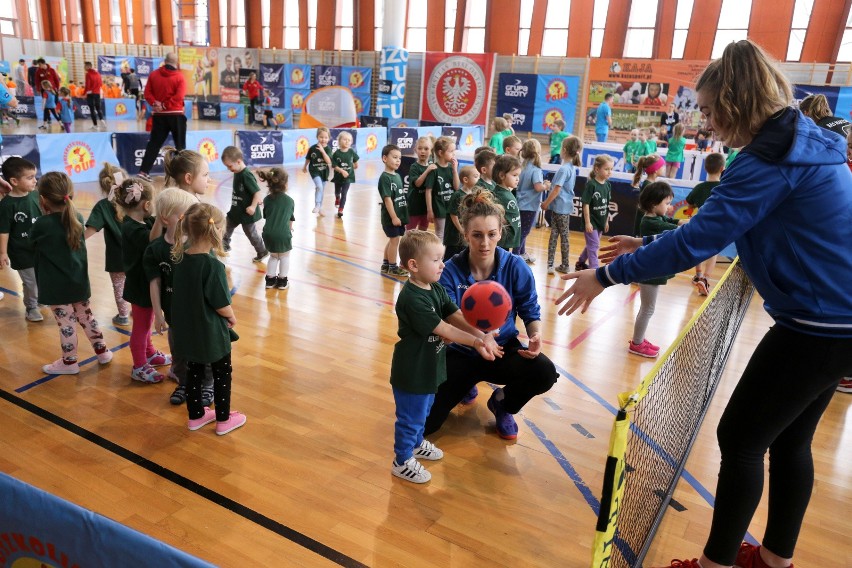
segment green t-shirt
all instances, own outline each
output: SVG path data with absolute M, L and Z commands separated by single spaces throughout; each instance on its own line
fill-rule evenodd
M 160 278 L 160 303 L 167 323 L 171 324 L 171 310 L 173 290 L 173 263 L 171 257 L 171 251 L 172 245 L 165 240 L 165 236 L 161 235 L 149 244 L 145 251 L 143 258 L 143 270 L 148 283 L 156 279 Z
M 38 218 L 30 231 L 35 255 L 35 269 L 37 281 L 39 303 L 52 306 L 69 304 L 89 300 L 91 293 L 88 272 L 87 252 L 84 235 L 81 234 L 80 247 L 76 250 L 72 250 L 67 241 L 67 235 L 61 220 L 61 213 L 53 213 Z M 82 225 L 83 220 L 82 215 L 76 215 Z
M 628 140 L 624 145 L 623 150 L 625 157 L 625 164 L 631 165 L 635 165 L 637 157 L 636 154 L 638 148 L 642 143 L 639 141 Z
M 432 332 L 444 320 L 457 311 L 458 307 L 452 302 L 443 286 L 438 283 L 433 283 L 430 290 L 423 289 L 409 281 L 405 283 L 397 299 L 395 308 L 399 322 L 398 334 L 401 339 L 395 344 L 392 359 L 390 383 L 394 388 L 413 394 L 433 394 L 446 379 L 446 349 L 442 339 Z
M 232 304 L 224 264 L 209 254 L 184 254 L 182 260 L 174 265 L 173 276 L 172 318 L 171 324 L 174 336 L 174 351 L 180 357 L 190 362 L 208 364 L 218 361 L 231 352 L 231 340 L 226 320 L 215 311 Z
M 657 152 L 658 150 L 657 140 L 648 139 L 645 143 L 647 154 L 652 154 Z
M 85 225 L 99 231 L 104 230 L 105 252 L 106 261 L 105 268 L 107 272 L 119 273 L 124 271 L 121 242 L 122 240 L 121 225 L 116 216 L 115 205 L 105 198 L 98 201 L 93 208 Z
M 511 191 L 501 186 L 496 185 L 493 193 L 497 201 L 504 207 L 506 223 L 503 227 L 502 235 L 498 245 L 506 250 L 520 246 L 521 236 L 521 229 L 520 212 L 516 198 Z
M 736 157 L 739 154 L 740 150 L 735 148 L 731 148 L 728 153 L 725 164 L 725 169 L 729 168 Z
M 320 145 L 317 143 L 310 148 L 306 158 L 308 165 L 308 171 L 311 178 L 319 177 L 324 181 L 328 180 L 329 167 L 328 164 L 325 160 L 324 154 L 320 149 Z M 326 155 L 330 148 L 324 147 Z
M 261 190 L 254 175 L 247 167 L 241 171 L 234 174 L 231 207 L 227 214 L 228 218 L 234 223 L 240 225 L 254 223 L 261 219 L 261 212 L 259 207 L 255 208 L 254 215 L 250 215 L 245 211 L 251 204 L 255 194 Z
M 333 183 L 355 183 L 355 171 L 354 164 L 359 161 L 359 157 L 354 148 L 350 147 L 347 151 L 343 151 L 339 149 L 334 152 L 332 156 L 332 166 L 335 168 L 340 168 L 348 172 L 349 176 L 344 178 L 338 171 L 334 171 Z
M 504 154 L 503 146 L 503 142 L 504 138 L 513 134 L 512 129 L 506 129 L 506 130 L 496 133 L 490 138 L 489 142 L 489 146 L 494 149 L 498 156 Z
M 637 141 L 636 146 L 634 152 L 634 156 L 637 161 L 642 157 L 650 154 L 650 148 L 647 141 Z
M 459 216 L 459 211 L 462 200 L 468 195 L 462 188 L 452 194 L 448 207 L 443 240 L 443 244 L 448 247 L 451 246 L 465 246 L 465 242 L 463 237 L 459 232 L 452 220 L 451 215 Z
M 289 224 L 295 220 L 294 212 L 295 206 L 294 200 L 288 195 L 282 194 L 266 196 L 263 202 L 263 215 L 266 220 L 262 233 L 262 237 L 267 250 L 273 253 L 283 253 L 292 250 L 292 233 Z
M 570 132 L 560 131 L 558 132 L 552 132 L 550 140 L 550 155 L 553 156 L 559 155 L 561 151 L 562 144 L 565 138 L 569 136 Z
M 668 142 L 668 148 L 666 154 L 665 161 L 672 163 L 682 163 L 684 160 L 684 151 L 686 140 L 683 136 L 679 138 L 671 138 Z
M 152 307 L 150 296 L 149 280 L 146 278 L 143 263 L 144 254 L 149 244 L 150 231 L 153 225 L 153 218 L 147 218 L 144 223 L 137 222 L 127 215 L 122 222 L 122 246 L 124 271 L 126 276 L 123 294 L 123 299 L 139 307 Z
M 699 208 L 702 207 L 711 194 L 712 190 L 721 182 L 717 181 L 706 181 L 697 184 L 687 196 L 686 198 L 686 202 L 693 207 Z
M 441 166 L 436 163 L 435 175 L 432 187 L 432 208 L 435 218 L 445 218 L 450 199 L 455 190 L 453 183 L 453 168 L 451 163 L 446 166 Z
M 590 213 L 590 221 L 594 229 L 604 232 L 608 219 L 608 209 L 611 198 L 611 186 L 609 182 L 599 183 L 595 179 L 590 177 L 587 181 L 582 196 L 582 204 L 589 205 Z
M 9 234 L 7 251 L 12 269 L 17 270 L 32 268 L 35 262 L 33 245 L 31 238 L 31 232 L 35 222 L 42 214 L 38 205 L 38 194 L 35 190 L 26 195 L 19 197 L 7 196 L 0 201 L 0 233 Z
M 428 165 L 424 165 L 414 162 L 410 167 L 408 175 L 408 208 L 410 216 L 421 216 L 427 214 L 427 210 L 425 192 L 426 188 L 431 188 L 434 184 L 435 171 L 433 170 L 428 173 L 420 186 L 416 186 L 416 181 L 423 173 L 427 169 Z
M 676 220 L 672 218 L 661 216 L 651 216 L 645 215 L 640 224 L 640 235 L 641 237 L 659 234 L 663 232 L 677 228 L 678 224 Z M 667 280 L 675 275 L 668 275 L 641 282 L 644 284 L 661 285 L 666 284 Z
M 480 178 L 475 185 L 476 186 L 481 187 L 493 192 L 496 186 L 496 185 L 493 181 L 486 180 L 481 177 Z
M 393 173 L 383 172 L 380 177 L 378 183 L 378 190 L 381 201 L 381 224 L 386 227 L 393 226 L 392 221 L 384 200 L 388 196 L 392 201 L 394 210 L 397 216 L 400 220 L 403 226 L 409 221 L 409 214 L 405 189 L 402 179 L 399 174 Z

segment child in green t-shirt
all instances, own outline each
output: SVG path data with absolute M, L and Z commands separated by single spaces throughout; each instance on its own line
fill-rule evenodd
M 623 145 L 624 163 L 624 172 L 631 173 L 635 171 L 635 166 L 637 158 L 636 154 L 639 147 L 639 129 L 632 129 L 630 133 L 630 139 Z
M 498 156 L 503 154 L 503 139 L 514 134 L 513 130 L 510 126 L 509 121 L 502 117 L 496 117 L 491 120 L 490 127 L 492 134 L 489 140 L 489 146 L 495 151 Z
M 397 256 L 400 238 L 405 232 L 405 226 L 409 220 L 407 198 L 403 182 L 397 171 L 401 162 L 401 151 L 396 145 L 388 144 L 382 149 L 382 158 L 385 168 L 379 179 L 378 186 L 379 195 L 382 201 L 381 218 L 381 223 L 383 231 L 389 240 L 384 249 L 384 256 L 381 268 L 381 273 L 403 277 L 408 276 L 408 272 L 397 264 Z
M 679 123 L 674 126 L 672 135 L 668 141 L 668 146 L 665 159 L 666 163 L 666 177 L 672 179 L 676 177 L 680 168 L 684 161 L 684 151 L 686 140 L 684 136 L 685 128 L 684 123 Z
M 686 198 L 687 203 L 693 211 L 692 215 L 696 214 L 710 196 L 713 189 L 720 183 L 721 175 L 725 167 L 725 157 L 719 153 L 713 153 L 708 155 L 704 162 L 704 167 L 707 174 L 706 181 L 696 185 Z M 696 265 L 696 273 L 693 279 L 693 284 L 700 295 L 705 296 L 709 294 L 710 286 L 707 276 L 713 273 L 716 263 L 716 255 Z
M 0 203 L 0 270 L 10 267 L 18 272 L 23 284 L 23 299 L 26 312 L 25 318 L 31 322 L 39 322 L 44 320 L 38 306 L 38 290 L 34 265 L 34 255 L 30 232 L 37 218 L 41 216 L 38 204 L 38 196 L 35 192 L 37 168 L 33 163 L 19 157 L 9 157 L 2 163 L 2 174 L 11 187 L 11 191 Z
M 477 171 L 475 166 L 471 165 L 467 165 L 461 168 L 459 174 L 461 185 L 460 189 L 453 193 L 448 206 L 447 217 L 443 239 L 445 247 L 444 259 L 445 261 L 466 248 L 463 236 L 464 231 L 460 223 L 459 216 L 461 203 L 465 196 L 471 193 L 480 179 L 480 175 Z
M 474 164 L 477 171 L 480 175 L 479 179 L 475 185 L 493 191 L 495 185 L 492 179 L 492 173 L 494 164 L 497 158 L 497 154 L 489 147 L 481 147 L 474 153 Z
M 550 126 L 551 131 L 550 142 L 550 164 L 561 164 L 562 162 L 561 154 L 562 142 L 570 133 L 565 131 L 565 122 L 561 119 L 556 119 Z
M 498 246 L 507 250 L 515 249 L 520 246 L 521 238 L 521 216 L 517 200 L 512 191 L 517 189 L 522 168 L 520 160 L 513 156 L 504 154 L 497 159 L 492 169 L 495 186 L 492 192 L 497 202 L 504 207 L 506 225 L 504 226 Z
M 314 207 L 311 213 L 323 216 L 322 205 L 324 189 L 329 177 L 329 171 L 332 161 L 327 148 L 330 140 L 330 130 L 323 126 L 318 128 L 316 134 L 317 142 L 309 149 L 303 169 L 303 171 L 309 174 L 315 186 Z
M 415 483 L 425 483 L 431 479 L 431 474 L 419 463 L 417 459 L 436 460 L 443 458 L 443 452 L 423 437 L 425 423 L 439 386 L 446 381 L 446 341 L 473 347 L 485 359 L 491 361 L 502 355 L 502 349 L 496 344 L 493 334 L 487 334 L 468 324 L 439 281 L 444 265 L 442 260 L 444 248 L 437 236 L 430 232 L 415 229 L 407 232 L 399 243 L 400 260 L 410 273 L 409 281 L 404 285 L 397 299 L 395 310 L 399 320 L 398 335 L 400 339 L 394 346 L 390 378 L 396 409 L 394 444 L 395 457 L 391 471 L 394 476 Z
M 598 254 L 601 235 L 609 230 L 609 203 L 611 199 L 611 186 L 608 180 L 611 175 L 614 161 L 610 155 L 600 154 L 595 159 L 591 175 L 587 181 L 582 196 L 584 227 L 584 234 L 586 245 L 574 267 L 577 271 L 589 268 L 597 269 L 599 265 Z
M 359 156 L 352 146 L 353 142 L 353 138 L 351 133 L 347 131 L 341 131 L 337 138 L 338 148 L 332 155 L 332 167 L 334 172 L 333 181 L 335 189 L 335 206 L 338 210 L 337 217 L 342 218 L 350 185 L 355 182 L 355 171 L 358 167 Z
M 290 252 L 292 248 L 292 233 L 293 229 L 295 204 L 294 200 L 286 193 L 288 186 L 288 174 L 282 167 L 273 167 L 268 170 L 258 172 L 260 179 L 268 184 L 269 193 L 263 200 L 263 215 L 266 221 L 263 228 L 262 235 L 265 246 L 270 252 L 270 257 L 267 263 L 267 274 L 265 278 L 265 288 L 283 290 L 289 287 L 288 277 L 290 262 Z
M 226 228 L 223 239 L 225 251 L 229 251 L 232 235 L 237 226 L 241 226 L 245 234 L 256 251 L 256 256 L 252 260 L 258 263 L 269 254 L 257 230 L 256 224 L 261 218 L 261 211 L 259 206 L 262 200 L 262 195 L 256 179 L 252 172 L 246 167 L 242 151 L 234 146 L 228 146 L 222 152 L 222 161 L 226 168 L 234 174 L 231 207 L 227 214 Z

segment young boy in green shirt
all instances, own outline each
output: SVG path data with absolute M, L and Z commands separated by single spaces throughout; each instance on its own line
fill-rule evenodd
M 474 164 L 476 169 L 480 175 L 479 179 L 476 183 L 476 186 L 480 186 L 493 192 L 495 185 L 492 179 L 492 172 L 494 164 L 497 158 L 497 154 L 489 147 L 482 147 L 477 149 L 474 155 Z
M 35 191 L 37 167 L 32 162 L 18 157 L 9 157 L 2 163 L 2 175 L 12 188 L 11 192 L 0 202 L 0 270 L 10 267 L 18 272 L 23 284 L 23 299 L 26 310 L 26 319 L 31 322 L 40 322 L 44 319 L 38 307 L 38 290 L 35 269 L 35 258 L 31 235 L 32 226 L 41 214 L 38 204 L 38 195 Z
M 565 122 L 561 119 L 556 119 L 550 126 L 551 131 L 552 131 L 550 139 L 550 164 L 562 164 L 561 151 L 563 140 L 571 134 L 565 131 Z
M 490 128 L 493 133 L 489 140 L 489 146 L 494 150 L 497 155 L 502 155 L 504 150 L 503 147 L 503 141 L 505 137 L 512 136 L 514 132 L 506 118 L 502 117 L 496 117 L 491 120 Z
M 229 252 L 232 235 L 237 226 L 241 226 L 245 234 L 258 254 L 252 260 L 258 263 L 269 254 L 256 227 L 256 222 L 261 219 L 261 211 L 259 206 L 262 201 L 262 195 L 256 179 L 244 162 L 244 156 L 241 150 L 234 146 L 227 146 L 222 153 L 222 161 L 226 168 L 234 174 L 231 207 L 226 216 L 226 228 L 223 238 L 224 250 Z
M 632 129 L 630 133 L 630 139 L 623 145 L 624 163 L 624 171 L 628 173 L 633 173 L 635 170 L 635 166 L 637 159 L 637 152 L 640 148 L 639 135 L 639 129 Z
M 706 181 L 697 184 L 687 196 L 686 200 L 689 206 L 696 210 L 700 209 L 710 196 L 713 189 L 720 183 L 721 175 L 725 168 L 725 157 L 719 153 L 713 153 L 708 155 L 704 162 L 704 167 L 707 174 Z M 709 293 L 710 288 L 707 275 L 712 274 L 716 264 L 716 255 L 696 265 L 696 273 L 693 279 L 693 284 L 700 295 L 706 297 Z
M 443 242 L 445 246 L 444 261 L 465 249 L 465 242 L 463 236 L 463 229 L 460 222 L 459 217 L 461 203 L 465 196 L 471 193 L 480 180 L 480 175 L 474 166 L 468 165 L 461 168 L 459 175 L 461 186 L 451 197 L 448 207 Z
M 417 459 L 438 460 L 443 457 L 443 452 L 423 437 L 424 427 L 438 388 L 446 379 L 446 352 L 444 340 L 473 347 L 484 359 L 492 361 L 502 355 L 502 349 L 496 344 L 493 334 L 487 334 L 468 324 L 439 281 L 444 265 L 442 260 L 444 247 L 434 233 L 414 229 L 406 233 L 399 245 L 400 260 L 410 273 L 410 279 L 403 287 L 397 299 L 395 310 L 399 320 L 398 333 L 400 340 L 394 345 L 390 381 L 396 406 L 393 476 L 415 483 L 425 483 L 431 479 L 431 474 L 419 463 Z
M 396 145 L 388 144 L 382 149 L 382 160 L 385 166 L 385 170 L 379 178 L 378 187 L 379 194 L 382 200 L 381 219 L 382 229 L 389 240 L 384 250 L 384 257 L 380 272 L 391 275 L 404 277 L 408 276 L 408 272 L 397 264 L 397 255 L 400 237 L 405 233 L 405 226 L 409 219 L 406 193 L 402 179 L 397 171 L 401 162 L 401 151 Z

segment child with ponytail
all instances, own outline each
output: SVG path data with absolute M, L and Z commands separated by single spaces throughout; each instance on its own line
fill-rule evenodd
M 263 205 L 263 215 L 266 220 L 262 233 L 262 238 L 266 247 L 270 252 L 270 257 L 267 263 L 267 274 L 265 280 L 266 289 L 276 288 L 280 290 L 288 289 L 288 277 L 290 261 L 289 256 L 292 249 L 292 235 L 295 204 L 293 199 L 286 193 L 288 185 L 288 175 L 282 167 L 275 167 L 268 170 L 258 172 L 258 177 L 268 185 L 269 195 L 264 198 Z
M 231 341 L 237 337 L 230 329 L 236 324 L 224 266 L 218 257 L 224 257 L 223 238 L 226 216 L 217 208 L 207 203 L 196 203 L 189 208 L 178 225 L 172 250 L 172 259 L 174 263 L 172 310 L 175 350 L 187 359 L 187 389 L 188 429 L 194 431 L 216 421 L 216 435 L 224 435 L 246 424 L 246 415 L 230 410 L 230 401 L 232 374 L 231 355 Z M 210 365 L 213 374 L 215 411 L 204 405 L 201 398 L 201 389 L 206 365 Z
M 561 161 L 562 165 L 554 177 L 551 184 L 552 188 L 547 197 L 541 204 L 541 209 L 545 211 L 551 211 L 551 229 L 548 246 L 547 273 L 552 275 L 556 272 L 567 273 L 570 269 L 569 254 L 570 240 L 569 227 L 570 217 L 573 207 L 574 188 L 576 180 L 576 168 L 581 165 L 580 155 L 583 145 L 582 141 L 577 137 L 572 135 L 563 140 L 561 154 Z M 557 238 L 561 241 L 561 265 L 554 267 Z
M 657 154 L 655 153 L 640 157 L 636 164 L 632 185 L 636 197 L 637 209 L 634 224 L 633 236 L 639 236 L 640 232 L 640 224 L 645 214 L 638 205 L 640 192 L 647 184 L 656 182 L 663 173 L 667 163 Z M 645 176 L 644 180 L 641 178 Z
M 66 174 L 59 172 L 48 172 L 38 181 L 39 204 L 45 214 L 37 219 L 32 227 L 31 234 L 35 252 L 35 268 L 38 286 L 38 301 L 50 307 L 60 329 L 62 357 L 54 362 L 43 366 L 43 372 L 54 375 L 79 373 L 76 324 L 80 325 L 91 343 L 100 364 L 108 364 L 114 355 L 108 348 L 90 307 L 90 286 L 82 216 L 77 211 L 72 201 L 74 194 L 73 184 Z

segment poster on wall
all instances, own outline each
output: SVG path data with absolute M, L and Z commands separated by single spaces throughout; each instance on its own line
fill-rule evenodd
M 209 51 L 216 52 L 218 67 L 216 75 L 218 82 L 218 92 L 222 101 L 236 103 L 241 101 L 240 90 L 252 71 L 257 72 L 259 65 L 259 57 L 256 49 L 234 48 L 217 48 Z M 242 102 L 248 103 L 247 99 Z
M 667 112 L 670 104 L 674 104 L 676 111 L 687 128 L 688 135 L 698 127 L 701 119 L 694 85 L 696 79 L 708 62 L 690 61 L 669 61 L 593 58 L 590 62 L 588 83 L 586 89 L 584 137 L 594 141 L 597 109 L 609 92 L 614 95 L 612 107 L 612 125 L 608 137 L 609 142 L 623 143 L 629 138 L 631 129 L 640 128 L 659 127 L 661 114 Z
M 420 108 L 422 109 L 420 119 L 451 124 L 473 124 L 486 125 L 489 119 L 489 107 L 495 66 L 496 54 L 492 53 L 480 54 L 448 54 L 441 52 L 427 52 L 424 59 Z
M 342 86 L 348 87 L 352 92 L 357 94 L 364 93 L 370 93 L 372 80 L 372 69 L 368 67 L 360 67 L 342 66 Z
M 283 107 L 285 100 L 285 68 L 284 64 L 270 64 L 262 63 L 260 66 L 259 80 L 264 89 L 268 92 L 271 106 L 276 107 Z
M 290 89 L 310 89 L 311 73 L 311 66 L 307 64 L 285 64 L 285 88 Z
M 513 128 L 517 131 L 541 133 L 549 133 L 555 121 L 561 118 L 565 123 L 565 130 L 571 132 L 573 128 L 580 78 L 575 76 L 543 75 L 504 73 L 500 74 L 496 116 L 511 115 Z
M 376 114 L 381 117 L 385 117 L 393 119 L 402 119 L 403 115 L 407 71 L 408 51 L 399 47 L 383 47 L 381 52 L 380 71 L 376 107 Z
M 186 96 L 201 101 L 208 101 L 211 97 L 219 94 L 219 83 L 217 73 L 217 48 L 187 47 L 182 47 L 178 49 L 179 67 L 186 81 Z

